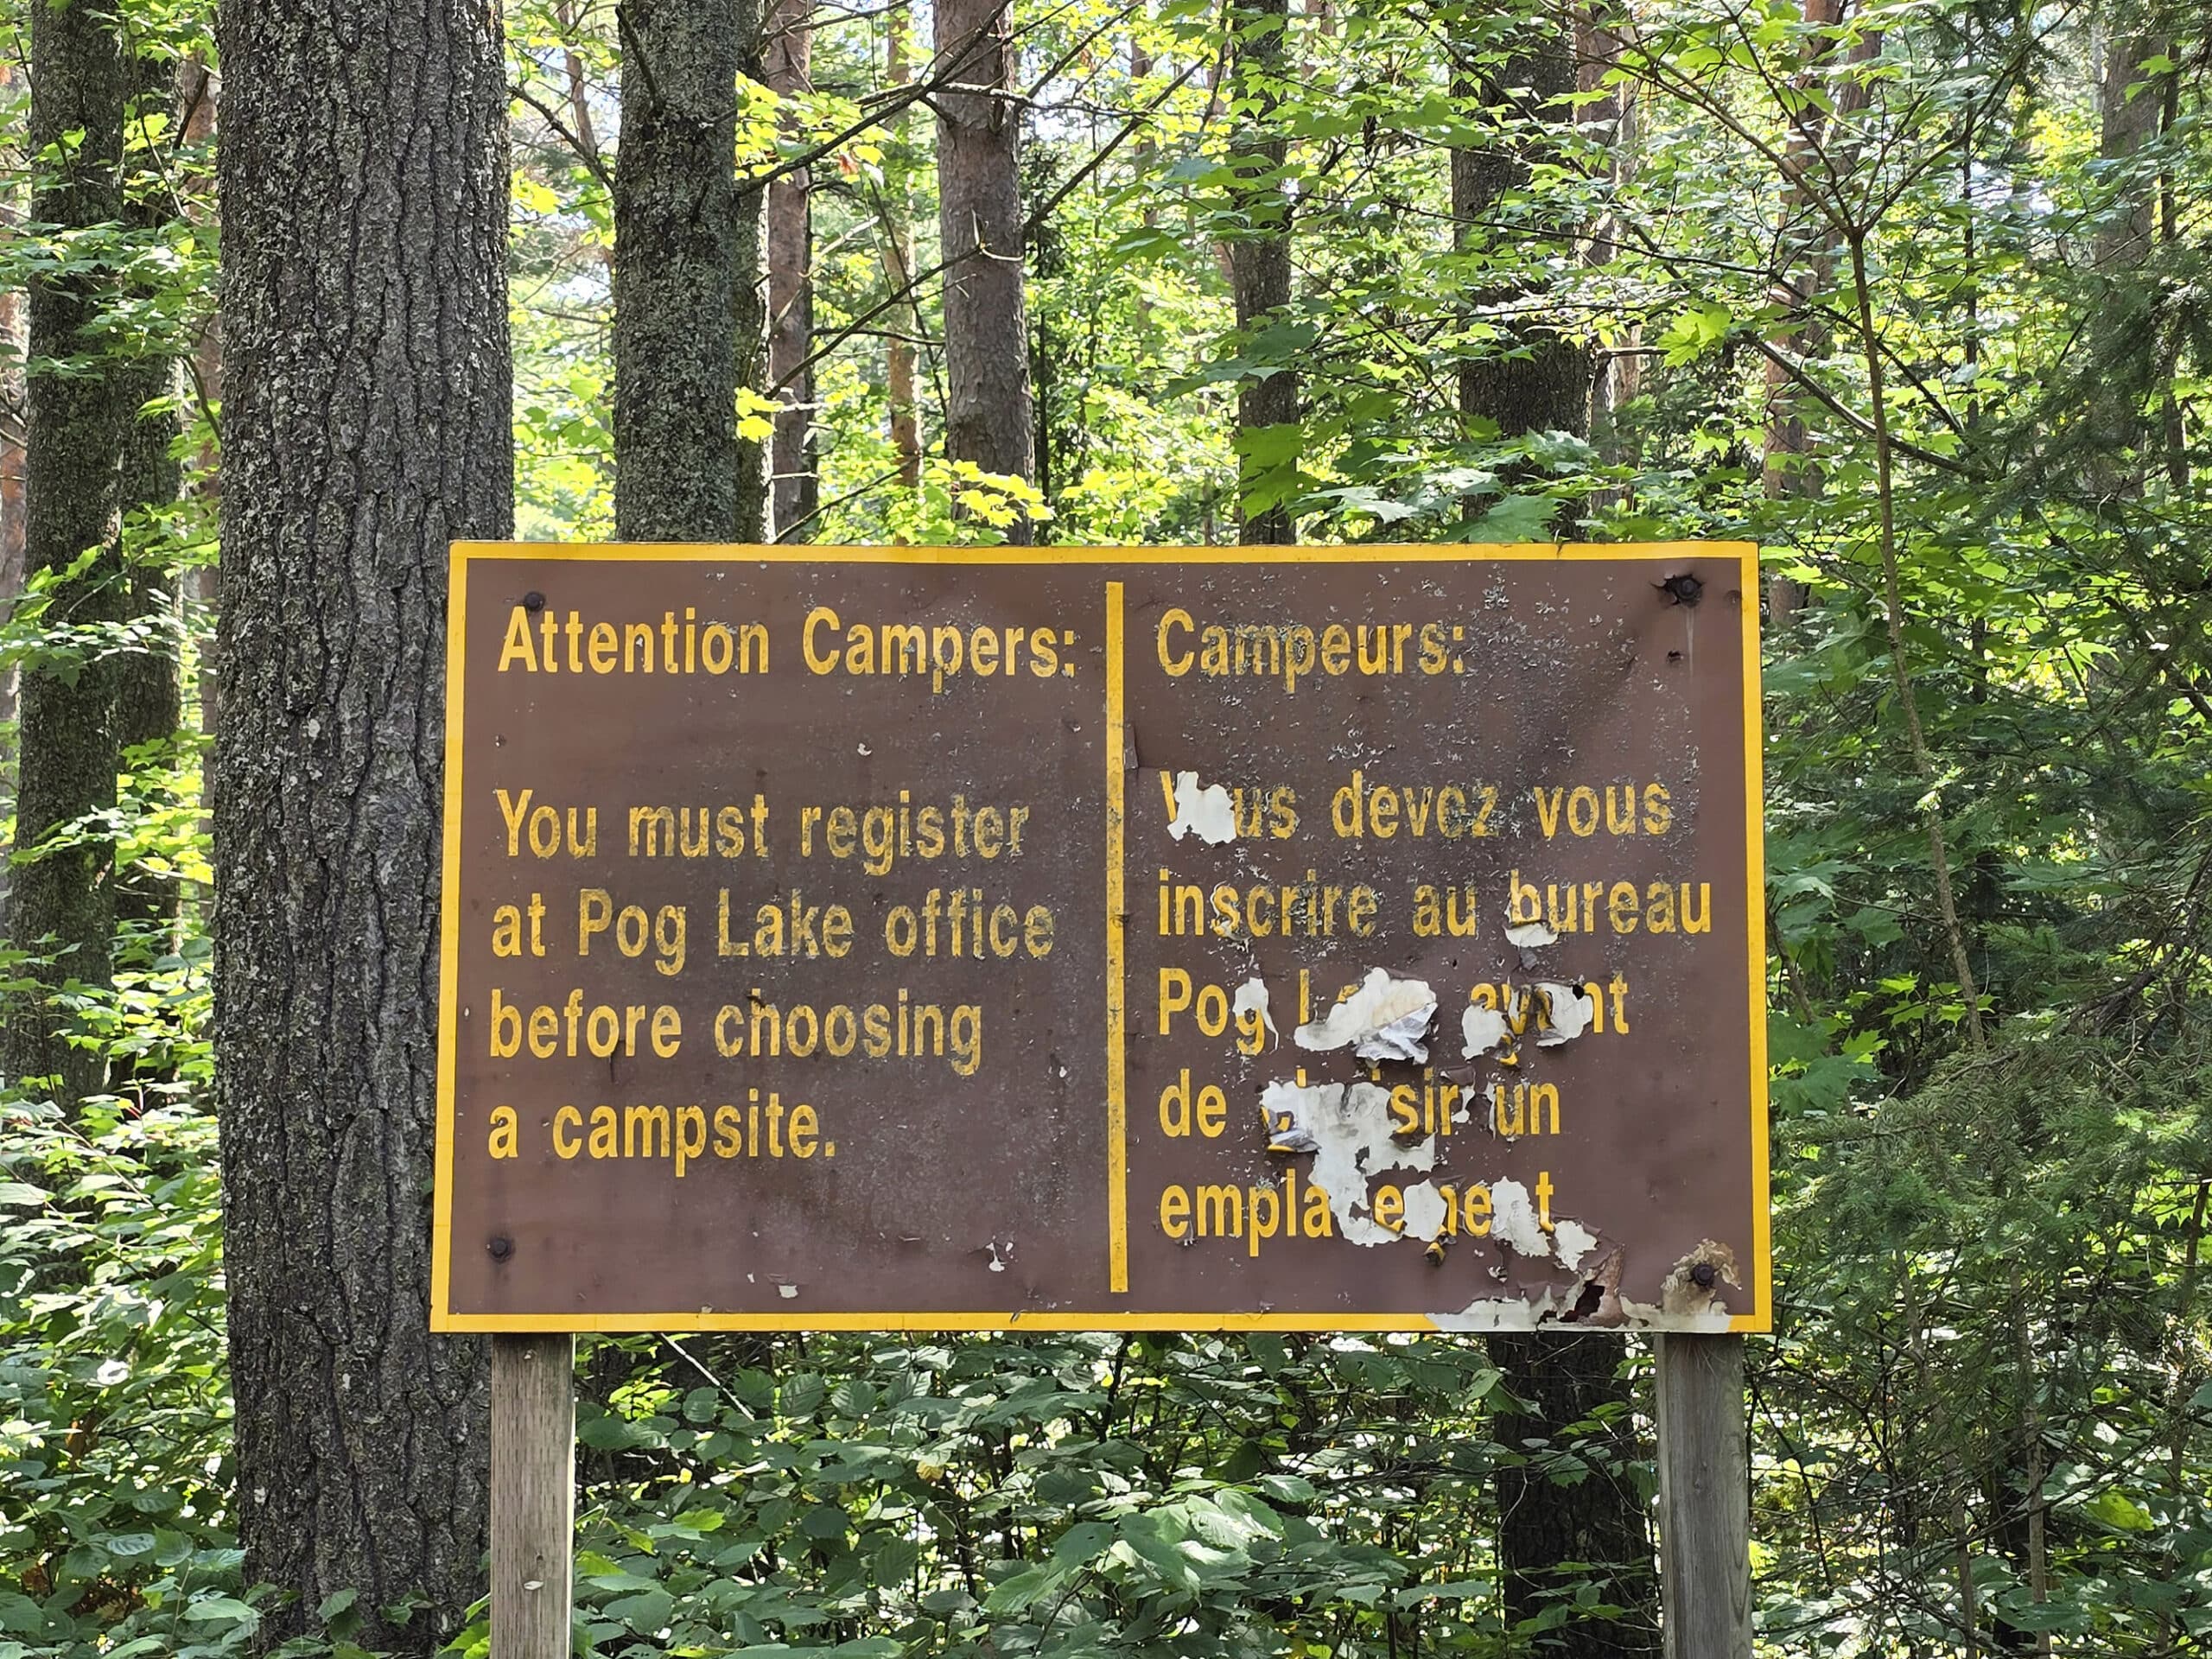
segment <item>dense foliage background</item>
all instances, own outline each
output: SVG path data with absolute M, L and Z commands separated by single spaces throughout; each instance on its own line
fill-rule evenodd
M 2204 397 L 2212 351 L 2206 16 L 2139 0 L 1643 0 L 1567 18 L 1510 0 L 1310 0 L 1294 15 L 1170 0 L 1017 3 L 1035 478 L 986 474 L 944 455 L 931 124 L 897 89 L 928 66 L 926 13 L 894 3 L 812 10 L 810 87 L 742 83 L 740 168 L 810 169 L 810 400 L 798 418 L 816 505 L 785 532 L 830 542 L 988 540 L 1025 521 L 1047 543 L 1231 540 L 1242 515 L 1281 510 L 1313 541 L 1753 537 L 1766 548 L 1770 917 L 1778 1332 L 1751 1346 L 1754 1572 L 1762 1649 L 1771 1653 L 2182 1655 L 2212 1637 L 2212 1300 L 2202 1261 L 2212 1166 L 2205 939 L 2212 887 L 2212 541 Z M 1478 1338 L 807 1338 L 596 1340 L 582 1351 L 581 1638 L 595 1653 L 1529 1653 L 1613 1611 L 1571 1563 L 1541 1618 L 1506 1619 L 1496 1554 L 1501 1468 L 1650 1497 L 1638 1421 L 1532 1424 Z M 24 1074 L 0 1101 L 0 1657 L 241 1651 L 270 1603 L 240 1572 L 226 1376 L 203 822 L 221 371 L 212 170 L 220 86 L 206 0 L 118 0 L 138 65 L 119 218 L 89 230 L 41 221 L 33 192 L 60 159 L 29 142 L 28 0 L 2 5 L 0 575 L 16 594 L 0 646 L 7 672 L 169 676 L 176 715 L 124 748 L 113 804 L 16 848 L 13 870 L 92 849 L 114 889 L 113 972 L 75 976 L 40 938 L 12 935 L 5 989 L 56 1010 L 100 1080 L 88 1096 Z M 509 0 L 518 524 L 525 537 L 612 533 L 610 265 L 624 42 L 606 0 Z M 23 576 L 20 483 L 25 377 L 93 377 L 130 366 L 180 476 L 130 511 L 107 607 L 83 601 L 88 568 Z M 1557 340 L 1595 353 L 1591 421 L 1524 429 L 1465 413 L 1465 384 Z M 67 359 L 28 357 L 16 293 L 40 272 L 104 271 L 123 296 Z M 1254 156 L 1289 210 L 1291 300 L 1239 328 L 1230 256 L 1255 232 Z M 1237 390 L 1294 374 L 1294 419 L 1239 426 Z M 1452 157 L 1473 153 L 1504 175 L 1478 217 L 1454 208 Z M 1578 86 L 1534 85 L 1528 41 L 1565 24 Z M 302 1649 L 346 1651 L 365 1611 L 335 1595 Z M 1273 79 L 1226 73 L 1255 29 L 1281 46 Z M 740 432 L 768 438 L 774 393 L 740 396 Z

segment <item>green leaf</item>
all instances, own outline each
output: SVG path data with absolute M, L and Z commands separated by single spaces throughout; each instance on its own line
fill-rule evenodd
M 233 1597 L 218 1595 L 194 1601 L 186 1607 L 182 1614 L 183 1618 L 194 1621 L 230 1620 L 257 1626 L 259 1621 L 259 1614 L 251 1605 Z
M 38 1603 L 22 1594 L 14 1592 L 0 1592 L 0 1630 L 32 1637 L 41 1636 L 47 1629 L 48 1617 L 46 1611 Z
M 608 1618 L 618 1620 L 639 1635 L 652 1637 L 666 1626 L 674 1609 L 674 1599 L 666 1590 L 657 1587 L 608 1603 L 603 1611 Z
M 1516 493 L 1499 501 L 1467 529 L 1466 539 L 1476 543 L 1510 544 L 1550 540 L 1549 522 L 1559 504 L 1549 497 Z
M 1693 306 L 1674 317 L 1662 332 L 1659 341 L 1664 363 L 1672 367 L 1687 364 L 1705 354 L 1726 335 L 1734 319 L 1728 308 L 1719 302 L 1708 300 Z
M 1054 1560 L 1066 1566 L 1085 1566 L 1111 1547 L 1116 1535 L 1115 1527 L 1104 1522 L 1090 1521 L 1078 1522 L 1067 1529 L 1054 1543 L 1052 1553 Z
M 2154 1530 L 2157 1523 L 2148 1510 L 2138 1503 L 2116 1487 L 2108 1487 L 2081 1506 L 2082 1512 L 2110 1529 L 2125 1532 L 2145 1532 Z

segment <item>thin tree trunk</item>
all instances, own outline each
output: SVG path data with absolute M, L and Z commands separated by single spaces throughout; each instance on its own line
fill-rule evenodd
M 512 531 L 511 365 L 506 316 L 507 85 L 498 9 L 467 0 L 224 0 L 218 32 L 226 80 L 220 172 L 228 397 L 225 410 L 223 721 L 215 751 L 216 1005 L 237 1500 L 245 1577 L 289 1592 L 264 1608 L 264 1642 L 302 1633 L 326 1596 L 355 1590 L 365 1649 L 429 1655 L 480 1591 L 486 1494 L 486 1364 L 481 1342 L 429 1333 L 448 543 Z
M 571 47 L 563 47 L 563 60 L 571 128 L 577 149 L 589 165 L 599 166 L 601 154 L 591 105 L 589 83 L 582 57 Z M 553 9 L 555 22 L 567 37 L 576 34 L 582 23 L 575 0 L 557 0 Z
M 29 396 L 23 370 L 27 348 L 24 296 L 19 289 L 0 289 L 0 623 L 10 615 L 25 579 L 24 453 Z M 10 664 L 0 667 L 0 724 L 14 721 L 17 710 L 17 671 Z M 22 218 L 22 201 L 15 185 L 0 183 L 0 224 L 11 234 Z M 0 856 L 0 938 L 11 938 L 10 899 L 13 880 L 12 862 Z M 15 788 L 16 756 L 12 749 L 0 758 L 0 801 L 12 809 Z M 0 62 L 0 92 L 12 89 L 16 77 L 11 67 Z
M 128 415 L 119 377 L 111 368 L 79 373 L 41 372 L 29 377 L 25 491 L 25 560 L 30 571 L 63 573 L 90 550 L 92 563 L 50 589 L 49 624 L 81 628 L 120 620 L 126 599 L 118 521 L 116 461 Z M 118 19 L 105 7 L 32 7 L 30 153 L 58 159 L 34 184 L 33 218 L 67 228 L 113 223 L 122 217 L 121 160 L 124 111 L 133 80 Z M 19 859 L 56 831 L 113 806 L 116 787 L 113 660 L 93 641 L 68 671 L 34 667 L 22 676 L 16 849 Z M 17 864 L 11 920 L 18 944 L 55 952 L 52 963 L 32 970 L 44 984 L 111 982 L 113 919 L 112 841 L 89 829 L 67 847 Z M 6 1014 L 4 1069 L 11 1077 L 55 1077 L 70 1099 L 100 1087 L 105 1069 L 98 1054 L 67 1043 L 67 1017 L 43 996 L 29 992 L 12 997 Z M 84 336 L 117 300 L 115 276 L 96 269 L 35 276 L 29 287 L 29 351 L 33 360 L 64 361 L 96 349 Z
M 815 376 L 809 361 L 813 347 L 811 261 L 811 169 L 799 167 L 769 185 L 766 205 L 770 383 L 779 389 L 771 461 L 774 524 L 779 540 L 809 537 L 820 501 L 815 440 Z M 781 99 L 795 99 L 811 92 L 811 0 L 770 0 L 765 54 L 767 86 Z
M 1575 41 L 1579 121 L 1595 132 L 1608 156 L 1608 180 L 1614 191 L 1624 189 L 1633 177 L 1637 161 L 1639 113 L 1632 83 L 1611 77 L 1619 60 L 1624 18 L 1613 0 L 1596 0 L 1576 12 Z M 1633 460 L 1633 446 L 1621 428 L 1620 415 L 1641 389 L 1640 327 L 1627 318 L 1621 349 L 1608 352 L 1596 363 L 1591 395 L 1590 432 L 1602 461 L 1618 466 Z M 1620 251 L 1618 210 L 1609 206 L 1591 229 L 1586 244 L 1586 261 L 1594 268 L 1611 264 Z M 1591 510 L 1630 505 L 1632 486 L 1621 486 L 1592 498 Z
M 1229 245 L 1232 293 L 1240 334 L 1254 332 L 1286 310 L 1292 299 L 1291 202 L 1280 178 L 1288 153 L 1285 139 L 1271 129 L 1287 67 L 1288 0 L 1252 0 L 1232 8 L 1236 129 L 1230 162 L 1238 177 L 1231 190 L 1244 226 Z M 1286 470 L 1295 473 L 1297 444 L 1281 455 L 1282 435 L 1299 423 L 1298 380 L 1287 365 L 1238 383 L 1239 540 L 1245 544 L 1287 544 L 1296 541 L 1296 524 L 1288 502 L 1255 499 L 1263 487 L 1279 493 Z
M 187 142 L 194 147 L 207 144 L 214 137 L 219 110 L 220 79 L 197 61 L 184 66 Z M 191 354 L 193 392 L 208 406 L 219 406 L 222 395 L 221 329 L 219 315 L 207 319 Z M 214 634 L 203 630 L 199 639 L 197 685 L 200 732 L 211 735 L 218 728 L 219 715 L 219 652 Z M 217 454 L 211 442 L 195 455 L 196 493 L 213 505 L 220 504 L 221 480 Z M 194 572 L 194 596 L 208 617 L 219 614 L 219 567 L 210 563 Z
M 1034 478 L 1034 433 L 1023 285 L 1023 221 L 1018 169 L 1021 112 L 1014 91 L 1009 0 L 938 0 L 933 75 L 947 83 L 936 99 L 941 254 L 945 263 L 943 312 L 946 378 L 945 446 L 949 459 L 969 461 L 988 473 Z M 1007 541 L 1027 543 L 1032 536 L 1025 519 L 1007 528 Z
M 732 250 L 731 315 L 738 385 L 764 401 L 772 398 L 772 383 L 768 372 L 768 314 L 766 258 L 766 185 L 741 179 L 734 195 Z M 772 539 L 770 453 L 773 438 L 741 435 L 737 437 L 737 540 L 753 545 Z M 754 82 L 765 82 L 763 0 L 740 0 L 740 74 Z M 751 406 L 756 419 L 761 404 Z
M 614 439 L 616 535 L 625 540 L 728 542 L 738 539 L 739 461 L 735 428 L 736 346 L 734 329 L 701 324 L 733 315 L 736 229 L 734 163 L 738 22 L 735 0 L 625 0 L 617 13 L 623 54 L 623 120 L 614 179 Z
M 180 363 L 164 341 L 119 374 L 125 420 L 119 455 L 118 507 L 126 522 L 125 548 L 130 556 L 129 614 L 145 626 L 145 647 L 123 657 L 117 664 L 115 724 L 120 751 L 165 749 L 173 743 L 182 721 L 180 655 L 182 620 L 175 568 L 152 557 L 150 526 L 128 524 L 132 515 L 150 514 L 175 505 L 181 490 L 181 466 L 173 450 L 183 430 L 176 408 Z M 172 953 L 181 909 L 181 889 L 175 876 L 119 867 L 115 880 L 118 918 L 153 932 L 148 944 L 156 956 Z M 171 60 L 149 56 L 136 63 L 137 90 L 130 119 L 137 132 L 156 117 L 175 123 L 186 115 L 178 70 Z M 126 204 L 126 219 L 135 229 L 149 233 L 161 228 L 171 198 L 157 180 L 141 180 L 137 199 Z
M 1770 305 L 1783 321 L 1771 342 L 1776 351 L 1805 363 L 1826 354 L 1828 332 L 1817 320 L 1819 302 L 1832 286 L 1841 242 L 1832 210 L 1824 209 L 1818 197 L 1849 173 L 1859 146 L 1848 124 L 1866 105 L 1869 89 L 1865 75 L 1852 73 L 1821 102 L 1804 97 L 1793 121 L 1783 159 L 1788 181 L 1769 294 Z M 1823 488 L 1824 473 L 1811 444 L 1804 394 L 1783 359 L 1770 354 L 1763 367 L 1764 422 L 1762 486 L 1769 499 L 1816 499 Z M 1791 87 L 1801 96 L 1824 87 L 1840 41 L 1832 33 L 1815 35 Z M 1786 627 L 1807 602 L 1806 588 L 1788 575 L 1776 575 L 1768 584 L 1768 619 L 1774 628 Z M 1835 30 L 1843 18 L 1843 0 L 1803 0 L 1801 16 L 1809 29 Z M 1879 54 L 1879 35 L 1869 33 L 1853 44 L 1846 63 L 1855 71 Z
M 25 578 L 25 517 L 24 480 L 28 395 L 23 370 L 26 346 L 24 298 L 21 289 L 0 289 L 0 620 L 10 613 Z M 12 665 L 0 671 L 0 722 L 12 721 L 16 715 L 16 672 Z M 21 217 L 11 204 L 4 217 L 10 227 Z M 0 871 L 0 889 L 4 889 L 5 874 Z
M 919 486 L 921 450 L 916 382 L 916 345 L 920 334 L 919 310 L 910 297 L 892 307 L 887 315 L 887 391 L 889 435 L 898 467 L 899 486 L 911 491 Z M 906 147 L 910 113 L 903 107 L 887 122 L 893 152 L 887 169 L 884 273 L 887 288 L 894 294 L 909 291 L 915 276 L 912 198 Z M 907 45 L 910 20 L 906 0 L 897 0 L 886 17 L 886 86 L 894 92 L 912 81 Z
M 1854 227 L 1847 242 L 1859 327 L 1859 342 L 1868 381 L 1868 397 L 1875 453 L 1878 542 L 1891 675 L 1916 772 L 1925 786 L 1921 811 L 1929 842 L 1937 909 L 1963 1002 L 1970 1047 L 1978 1052 L 1986 1046 L 1979 989 L 1972 968 L 1969 945 L 1956 905 L 1942 807 L 1942 778 L 1920 720 L 1905 634 L 1905 617 L 1896 524 L 1896 496 L 1883 357 L 1874 317 L 1866 257 L 1866 231 Z
M 1132 105 L 1141 105 L 1146 96 L 1146 84 L 1154 73 L 1154 59 L 1141 34 L 1133 35 L 1128 50 L 1128 72 Z M 1159 149 L 1149 119 L 1132 143 L 1130 168 L 1133 178 L 1149 187 Z M 1141 350 L 1149 348 L 1154 311 L 1149 292 L 1141 285 L 1135 300 Z M 1148 230 L 1155 227 L 1159 219 L 1155 190 L 1147 187 L 1141 197 L 1141 223 Z M 1137 20 L 1141 25 L 1151 21 L 1141 10 Z

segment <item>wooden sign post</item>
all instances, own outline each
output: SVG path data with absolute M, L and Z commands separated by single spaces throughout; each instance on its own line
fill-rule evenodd
M 1662 1604 L 1666 1659 L 1750 1659 L 1751 1646 L 1749 1557 L 1749 1491 L 1742 1338 L 1734 1336 L 1662 1333 L 1655 1338 Z
M 1744 1616 L 1742 1515 L 1714 1507 L 1741 1484 L 1740 1348 L 1770 1318 L 1758 552 L 1742 544 L 1097 549 L 458 545 L 451 561 L 434 1329 L 496 1335 L 494 1619 L 502 1659 L 566 1652 L 571 1397 L 565 1332 L 886 1329 L 1412 1332 L 1624 1328 L 1664 1332 L 1660 1366 L 1670 1618 L 1700 1659 L 1733 1659 Z
M 574 1337 L 567 1334 L 493 1336 L 491 1339 L 490 1620 L 492 1659 L 569 1659 L 572 1606 L 575 1471 Z

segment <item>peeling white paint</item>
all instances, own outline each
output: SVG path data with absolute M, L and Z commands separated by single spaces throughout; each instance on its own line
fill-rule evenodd
M 1357 1058 L 1423 1063 L 1427 1060 L 1427 1033 L 1438 1008 L 1436 996 L 1424 980 L 1392 978 L 1383 969 L 1372 969 L 1354 995 L 1333 1006 L 1323 1018 L 1298 1027 L 1294 1035 L 1299 1046 L 1320 1052 L 1351 1046 Z
M 1185 771 L 1175 773 L 1173 794 L 1173 813 L 1167 828 L 1171 837 L 1179 842 L 1185 835 L 1195 834 L 1207 844 L 1223 844 L 1234 839 L 1236 832 L 1232 799 L 1229 791 L 1219 784 L 1201 787 L 1196 772 Z
M 1547 1287 L 1532 1300 L 1503 1294 L 1479 1298 L 1459 1309 L 1433 1312 L 1427 1317 L 1442 1331 L 1531 1330 L 1553 1322 L 1585 1324 L 1599 1328 L 1635 1328 L 1673 1332 L 1726 1332 L 1731 1317 L 1717 1294 L 1719 1283 L 1734 1283 L 1735 1257 L 1726 1246 L 1707 1240 L 1677 1262 L 1662 1286 L 1661 1302 L 1641 1302 L 1618 1294 L 1624 1255 L 1616 1248 L 1598 1259 L 1573 1287 Z M 1573 1268 L 1596 1243 L 1592 1235 L 1578 1223 L 1563 1219 L 1556 1224 L 1556 1239 L 1563 1264 Z M 1714 1287 L 1699 1287 L 1690 1275 L 1701 1265 L 1713 1268 Z M 1594 1310 L 1589 1300 L 1593 1288 L 1600 1294 Z M 1504 1279 L 1503 1268 L 1493 1268 L 1492 1277 Z
M 1478 1058 L 1494 1049 L 1508 1035 L 1509 1025 L 1505 1014 L 1497 1009 L 1470 1005 L 1462 1014 L 1463 1058 L 1471 1059 Z
M 778 1289 L 782 1299 L 790 1300 L 796 1299 L 799 1293 L 799 1287 L 797 1284 L 785 1283 L 779 1283 Z
M 1271 1016 L 1268 990 L 1262 978 L 1254 975 L 1238 987 L 1232 998 L 1232 1014 L 1238 1020 L 1256 1009 L 1265 1029 L 1279 1043 L 1280 1036 Z
M 1573 1219 L 1562 1219 L 1555 1222 L 1553 1238 L 1560 1265 L 1570 1271 L 1577 1270 L 1582 1260 L 1598 1243 L 1598 1236 Z
M 1623 1297 L 1619 1303 L 1624 1323 L 1636 1327 L 1675 1332 L 1725 1333 L 1731 1330 L 1730 1316 L 1725 1307 L 1717 1306 L 1700 1313 L 1670 1313 L 1662 1306 Z
M 1539 1298 L 1530 1301 L 1514 1297 L 1478 1297 L 1460 1309 L 1432 1313 L 1429 1317 L 1440 1331 L 1466 1332 L 1533 1329 L 1562 1311 L 1554 1292 L 1548 1287 Z
M 1278 1081 L 1268 1084 L 1260 1103 L 1268 1127 L 1270 1152 L 1313 1152 L 1316 1157 L 1308 1179 L 1327 1193 L 1337 1232 L 1351 1243 L 1370 1246 L 1393 1242 L 1404 1235 L 1372 1220 L 1368 1184 L 1372 1177 L 1395 1168 L 1427 1172 L 1435 1166 L 1437 1147 L 1433 1138 L 1414 1147 L 1402 1147 L 1393 1141 L 1389 1090 L 1369 1083 L 1307 1084 Z
M 1403 1188 L 1402 1233 L 1426 1241 L 1432 1241 L 1441 1232 L 1451 1210 L 1440 1191 L 1432 1182 L 1423 1181 Z
M 1507 940 L 1517 948 L 1524 950 L 1535 949 L 1556 944 L 1558 936 L 1553 930 L 1540 921 L 1506 928 Z
M 1536 1039 L 1538 1047 L 1557 1046 L 1580 1036 L 1589 1028 L 1594 1011 L 1594 1001 L 1578 988 L 1556 982 L 1540 982 L 1537 988 L 1544 993 L 1547 1012 L 1544 1024 Z
M 1518 1254 L 1537 1259 L 1549 1259 L 1552 1255 L 1551 1240 L 1542 1228 L 1527 1188 L 1516 1180 L 1503 1179 L 1491 1185 L 1492 1218 L 1491 1236 Z
M 1268 1135 L 1268 1150 L 1272 1153 L 1294 1154 L 1319 1152 L 1319 1143 L 1306 1124 L 1319 1109 L 1315 1097 L 1333 1089 L 1332 1085 L 1304 1086 L 1278 1082 L 1268 1084 L 1263 1091 L 1259 1109 Z

